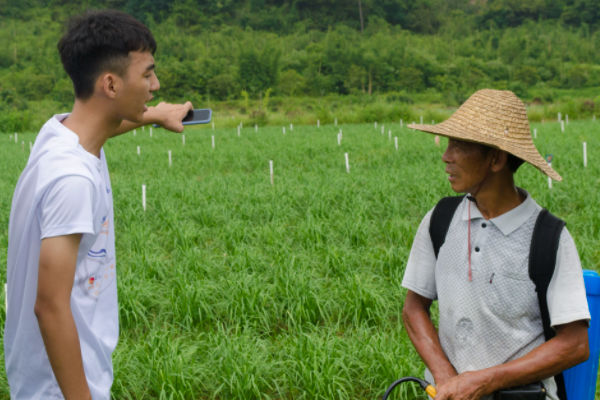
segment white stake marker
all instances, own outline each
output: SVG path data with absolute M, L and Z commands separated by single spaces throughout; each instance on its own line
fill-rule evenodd
M 318 118 L 317 123 L 317 127 L 320 127 L 320 121 Z
M 182 143 L 184 147 L 185 145 L 185 134 L 182 134 Z
M 382 136 L 384 133 L 384 127 L 382 124 L 381 131 Z
M 339 132 L 340 137 L 343 138 L 342 129 L 340 129 Z
M 569 118 L 567 113 L 566 118 L 566 124 L 570 123 L 569 122 Z
M 212 137 L 212 147 L 214 150 L 215 147 L 215 143 L 214 134 Z
M 350 169 L 348 153 L 345 153 L 345 157 L 347 173 L 350 173 Z
M 552 180 L 549 176 L 548 178 L 548 181 L 549 189 L 552 189 Z M 551 163 L 548 163 L 550 167 L 551 167 Z M 561 122 L 563 122 L 562 120 Z
M 216 129 L 215 128 L 215 124 L 216 123 L 212 122 L 212 130 Z
M 423 116 L 421 116 L 420 119 L 420 124 L 423 124 Z
M 150 129 L 150 137 L 153 137 L 153 134 L 152 127 L 148 128 Z
M 338 133 L 337 137 L 338 141 L 338 145 L 341 145 L 341 135 Z
M 537 129 L 534 129 L 534 138 L 537 138 Z
M 22 141 L 22 151 L 24 151 L 24 141 Z
M 169 163 L 169 167 L 171 167 L 172 163 L 172 157 L 171 150 L 169 150 L 168 153 Z
M 391 130 L 389 130 L 389 140 L 390 142 L 392 137 L 391 136 Z
M 337 126 L 337 118 L 335 118 L 335 126 Z
M 145 126 L 142 126 L 142 131 L 145 131 Z
M 139 157 L 140 154 L 140 146 L 137 146 L 137 153 Z
M 294 130 L 293 129 L 293 124 L 290 124 L 290 131 Z
M 239 138 L 241 131 L 240 133 L 241 129 L 239 125 L 238 127 L 238 131 L 237 132 Z
M 133 135 L 136 136 L 136 131 L 134 128 L 133 133 Z
M 244 123 L 240 122 L 240 128 L 244 129 L 243 128 L 243 124 Z
M 32 142 L 29 142 L 29 146 L 31 152 L 32 150 Z
M 285 135 L 286 134 L 285 127 L 283 127 L 283 134 Z
M 433 125 L 435 124 L 433 119 L 431 122 L 432 126 Z
M 395 149 L 398 150 L 398 137 L 395 137 L 394 139 L 395 145 Z
M 561 122 L 561 113 L 560 112 L 557 114 L 557 118 L 558 122 Z
M 258 127 L 259 126 L 255 125 L 255 131 L 257 134 Z
M 15 143 L 19 143 L 17 141 L 17 134 L 15 131 Z
M 403 126 L 403 121 L 404 120 L 400 119 L 400 125 L 401 129 Z
M 273 165 L 273 161 L 271 160 L 269 161 L 270 171 L 270 181 L 273 186 L 274 184 L 274 176 Z
M 564 134 L 564 121 L 561 121 L 561 130 Z
M 143 210 L 146 211 L 146 185 L 142 185 L 142 196 Z
M 12 140 L 12 136 L 14 135 L 10 134 L 9 136 L 9 140 L 13 141 Z
M 584 167 L 587 167 L 587 143 L 585 142 L 583 142 L 583 157 Z

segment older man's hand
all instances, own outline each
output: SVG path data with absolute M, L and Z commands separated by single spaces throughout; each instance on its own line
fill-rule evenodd
M 444 383 L 436 387 L 437 395 L 435 396 L 435 400 L 479 400 L 484 396 L 490 394 L 488 390 L 490 380 L 485 373 L 480 371 L 478 372 L 465 372 L 450 379 Z
M 189 101 L 183 104 L 173 104 L 162 102 L 153 107 L 149 107 L 146 115 L 151 122 L 171 131 L 179 133 L 183 132 L 184 127 L 182 123 L 183 118 L 185 117 L 189 110 L 193 110 L 193 104 Z

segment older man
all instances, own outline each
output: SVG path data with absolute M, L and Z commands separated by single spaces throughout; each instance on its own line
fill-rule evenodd
M 402 284 L 408 291 L 402 315 L 410 339 L 427 367 L 425 379 L 436 382 L 437 400 L 454 399 L 490 399 L 498 390 L 539 382 L 551 400 L 567 400 L 561 372 L 587 359 L 589 354 L 587 330 L 590 319 L 580 261 L 573 239 L 561 222 L 539 206 L 527 191 L 515 186 L 514 174 L 523 162 L 528 162 L 553 179 L 562 179 L 542 158 L 532 141 L 525 106 L 511 91 L 481 90 L 472 95 L 450 119 L 438 125 L 409 125 L 413 129 L 448 137 L 449 144 L 442 158 L 453 191 L 468 194 L 459 198 L 446 198 L 425 216 L 416 234 Z M 439 301 L 439 331 L 433 326 L 429 312 L 433 300 Z M 553 249 L 549 244 L 554 234 L 557 244 Z M 534 244 L 538 246 L 536 254 L 530 253 Z M 542 279 L 535 278 L 536 269 Z

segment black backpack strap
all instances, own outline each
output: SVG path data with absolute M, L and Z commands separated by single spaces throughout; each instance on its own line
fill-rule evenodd
M 436 260 L 440 249 L 443 244 L 444 244 L 447 233 L 452 220 L 457 208 L 463 200 L 465 196 L 454 196 L 442 198 L 435 207 L 432 213 L 431 217 L 429 230 L 434 249 Z
M 553 215 L 547 210 L 543 208 L 538 217 L 534 229 L 531 242 L 529 261 L 529 275 L 536 287 L 546 342 L 556 336 L 556 332 L 551 328 L 547 297 L 547 291 L 555 270 L 557 254 L 561 233 L 566 223 Z M 560 400 L 567 400 L 566 389 L 563 374 L 561 373 L 555 376 L 558 392 L 558 396 Z

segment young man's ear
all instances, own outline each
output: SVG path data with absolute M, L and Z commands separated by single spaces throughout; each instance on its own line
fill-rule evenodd
M 120 78 L 113 73 L 108 72 L 103 74 L 99 80 L 102 88 L 104 95 L 111 99 L 115 99 L 120 88 Z

